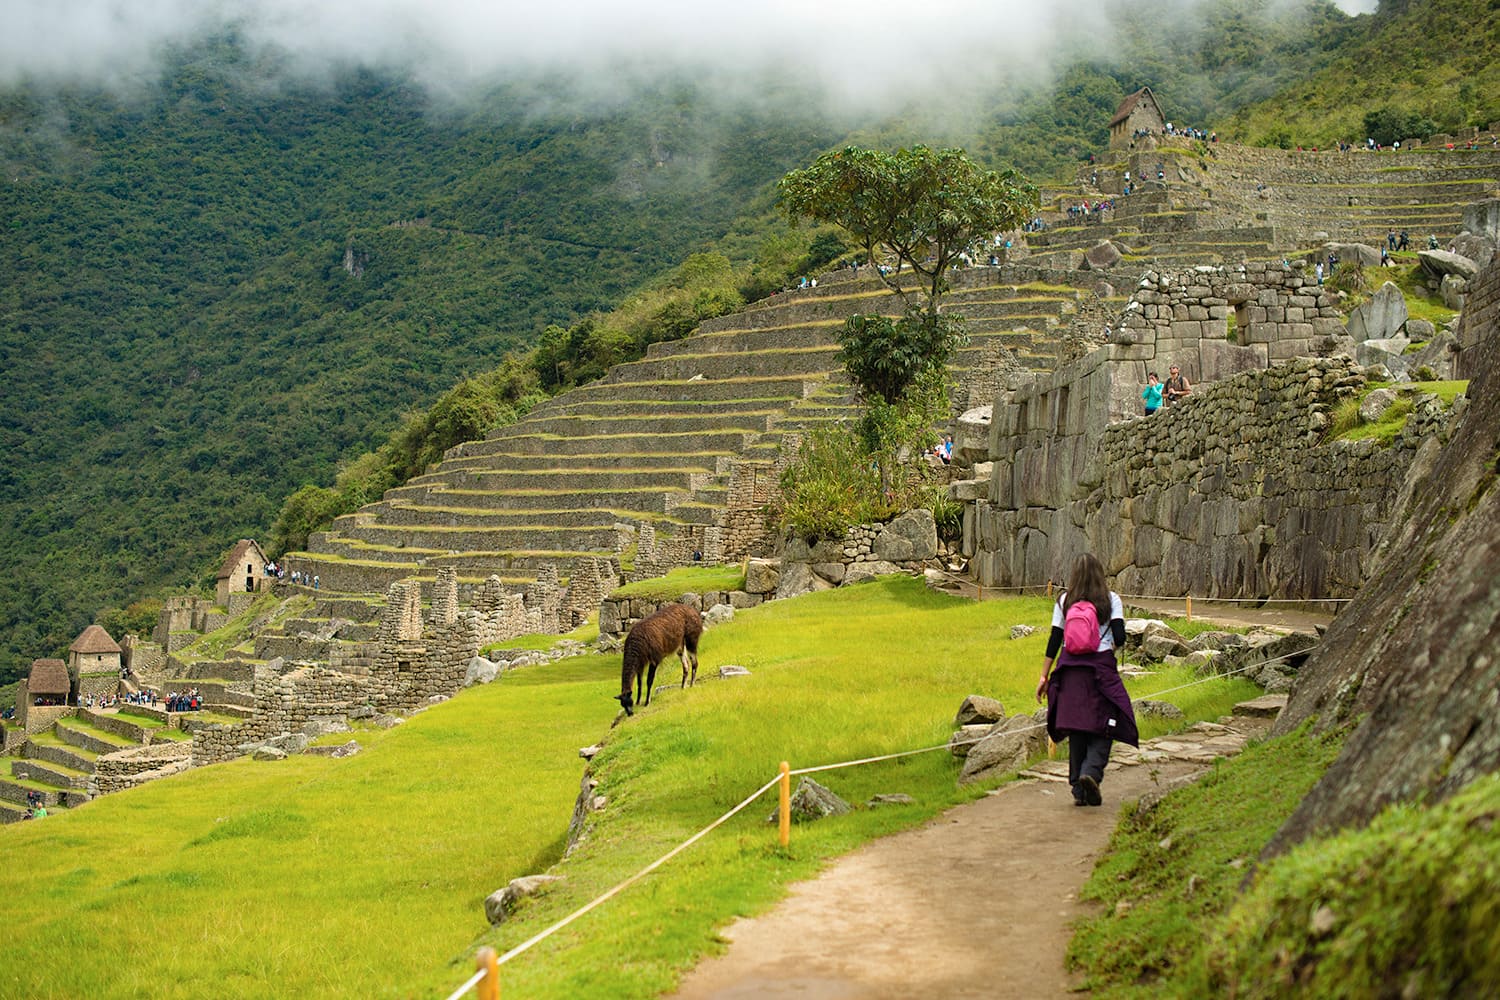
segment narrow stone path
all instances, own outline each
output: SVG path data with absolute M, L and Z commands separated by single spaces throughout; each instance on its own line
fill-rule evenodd
M 1103 784 L 1104 808 L 1075 808 L 1066 781 L 1066 759 L 1047 761 L 979 801 L 952 809 L 922 828 L 885 838 L 841 859 L 819 877 L 794 887 L 789 897 L 764 915 L 731 924 L 723 934 L 730 943 L 726 954 L 704 962 L 687 975 L 675 996 L 681 1000 L 743 1000 L 792 996 L 809 1000 L 889 1000 L 916 998 L 1066 998 L 1078 994 L 1062 963 L 1073 923 L 1090 912 L 1077 895 L 1115 826 L 1121 803 L 1157 795 L 1202 773 L 1214 756 L 1230 756 L 1267 729 L 1283 697 L 1255 702 L 1224 724 L 1203 723 L 1184 733 L 1146 742 L 1139 752 L 1120 745 Z

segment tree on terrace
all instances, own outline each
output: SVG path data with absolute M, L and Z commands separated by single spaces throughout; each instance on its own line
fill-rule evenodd
M 935 425 L 948 419 L 946 363 L 964 340 L 962 318 L 940 313 L 949 269 L 967 249 L 999 233 L 1017 228 L 1033 215 L 1037 204 L 1037 190 L 1014 170 L 992 171 L 978 166 L 962 149 L 934 149 L 919 145 L 889 153 L 851 146 L 824 154 L 808 167 L 788 173 L 778 185 L 781 206 L 793 222 L 806 218 L 837 225 L 849 233 L 878 277 L 900 302 L 898 318 L 875 313 L 850 316 L 840 331 L 841 359 L 866 406 L 858 428 L 867 454 L 862 464 L 877 463 L 880 495 L 870 502 L 891 505 L 915 499 L 898 496 L 892 473 L 901 450 L 923 448 Z M 782 479 L 790 510 L 806 508 L 808 497 L 841 498 L 858 485 L 825 483 L 828 464 L 808 454 Z M 796 526 L 825 532 L 840 519 L 821 515 Z
M 794 222 L 805 217 L 846 229 L 871 264 L 893 263 L 890 272 L 876 266 L 875 273 L 900 301 L 903 315 L 894 321 L 882 315 L 857 315 L 848 319 L 840 336 L 846 368 L 863 394 L 895 405 L 924 371 L 942 367 L 963 338 L 957 317 L 943 317 L 938 310 L 948 286 L 946 273 L 964 251 L 994 234 L 1019 227 L 1036 210 L 1037 191 L 1014 170 L 992 171 L 980 167 L 961 148 L 937 149 L 919 145 L 889 153 L 852 146 L 824 154 L 808 167 L 790 172 L 778 184 L 781 205 Z

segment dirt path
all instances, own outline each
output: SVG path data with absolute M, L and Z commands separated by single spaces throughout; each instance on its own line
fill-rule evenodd
M 1121 747 L 1106 776 L 1104 808 L 1074 808 L 1065 778 L 1066 760 L 1046 762 L 1033 772 L 1039 780 L 1016 781 L 976 802 L 950 810 L 924 827 L 880 840 L 844 858 L 819 877 L 794 887 L 786 900 L 761 917 L 738 921 L 725 930 L 729 951 L 694 968 L 675 995 L 680 1000 L 744 1000 L 767 997 L 796 997 L 805 1000 L 879 1000 L 901 998 L 1063 998 L 1078 995 L 1062 964 L 1072 923 L 1089 911 L 1076 897 L 1115 825 L 1120 804 L 1202 768 L 1216 753 L 1232 753 L 1269 724 L 1269 719 L 1243 719 L 1231 729 L 1209 725 L 1146 744 L 1138 756 Z

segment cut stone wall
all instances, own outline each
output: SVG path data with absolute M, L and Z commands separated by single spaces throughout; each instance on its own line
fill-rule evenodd
M 1173 596 L 1312 598 L 1348 596 L 1360 586 L 1417 448 L 1429 437 L 1444 438 L 1451 415 L 1432 396 L 1421 399 L 1394 443 L 1324 441 L 1333 408 L 1363 387 L 1365 378 L 1349 359 L 1301 359 L 1196 387 L 1193 396 L 1150 417 L 1108 423 L 1105 403 L 1139 387 L 1133 376 L 1121 380 L 1118 366 L 1106 364 L 1015 393 L 998 404 L 992 427 L 992 474 L 986 498 L 966 506 L 963 546 L 977 580 L 987 586 L 1035 586 L 1063 579 L 1072 557 L 1085 550 L 1097 554 L 1120 592 Z

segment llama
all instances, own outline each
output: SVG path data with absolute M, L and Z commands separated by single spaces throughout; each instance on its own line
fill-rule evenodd
M 638 622 L 630 629 L 623 647 L 621 693 L 617 697 L 627 715 L 633 715 L 634 704 L 649 705 L 656 669 L 661 661 L 674 653 L 679 656 L 683 671 L 683 689 L 695 682 L 698 664 L 697 647 L 703 628 L 702 618 L 696 609 L 684 604 L 670 603 Z M 635 683 L 635 697 L 630 696 L 632 679 Z M 641 700 L 643 680 L 645 698 Z

